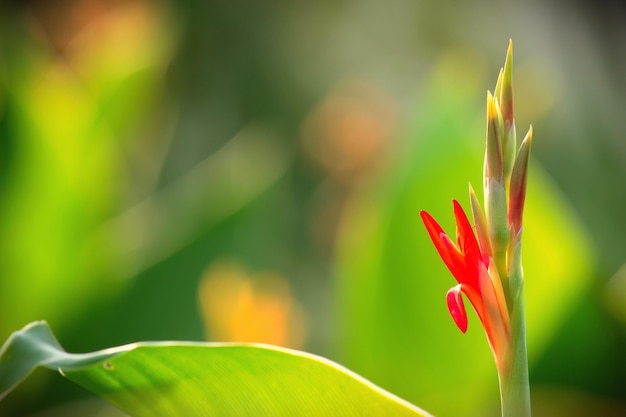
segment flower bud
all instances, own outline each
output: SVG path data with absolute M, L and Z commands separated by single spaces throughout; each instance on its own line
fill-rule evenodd
M 519 149 L 511 175 L 509 203 L 508 210 L 508 221 L 512 232 L 515 236 L 519 233 L 522 227 L 522 221 L 527 182 L 528 163 L 533 131 L 531 126 Z
M 481 252 L 487 257 L 483 262 L 488 263 L 488 258 L 493 257 L 493 251 L 489 234 L 489 230 L 484 213 L 476 196 L 471 184 L 469 184 L 469 188 L 471 208 L 478 237 Z
M 496 101 L 489 91 L 487 97 L 487 129 L 484 178 L 485 182 L 483 186 L 487 187 L 489 182 L 493 179 L 500 183 L 503 183 L 502 136 L 502 115 Z
M 503 170 L 505 181 L 509 180 L 514 162 L 516 149 L 516 135 L 513 106 L 512 73 L 512 40 L 509 44 L 504 68 L 500 73 L 498 81 L 500 85 L 499 91 L 496 94 L 497 101 L 503 118 L 502 141 Z

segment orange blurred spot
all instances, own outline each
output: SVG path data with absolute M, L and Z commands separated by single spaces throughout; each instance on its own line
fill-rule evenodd
M 302 126 L 302 139 L 305 150 L 334 180 L 343 183 L 352 183 L 373 167 L 381 160 L 381 152 L 385 150 L 396 126 L 396 107 L 390 98 L 376 86 L 370 83 L 352 80 L 341 84 L 332 90 L 322 103 L 312 110 Z
M 218 262 L 207 269 L 201 281 L 199 291 L 201 309 L 206 328 L 206 332 L 211 340 L 229 342 L 258 342 L 294 348 L 302 348 L 307 330 L 303 314 L 292 295 L 288 282 L 278 274 L 269 272 L 251 275 L 236 263 Z

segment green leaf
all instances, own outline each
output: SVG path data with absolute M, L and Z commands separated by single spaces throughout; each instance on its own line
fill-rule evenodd
M 326 359 L 311 354 L 267 345 L 184 342 L 155 342 L 137 343 L 86 354 L 71 354 L 64 351 L 45 322 L 35 322 L 14 333 L 4 345 L 0 354 L 0 400 L 38 365 L 60 371 L 64 376 L 101 396 L 132 416 L 256 416 L 430 416 L 426 412 L 383 390 L 343 367 Z

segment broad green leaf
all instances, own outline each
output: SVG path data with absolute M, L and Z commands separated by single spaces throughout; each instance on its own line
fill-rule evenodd
M 12 335 L 0 352 L 0 399 L 4 396 L 36 367 L 41 366 L 60 371 L 64 376 L 101 396 L 132 416 L 194 417 L 199 416 L 370 416 L 430 416 L 426 412 L 383 390 L 343 367 L 326 359 L 311 354 L 267 345 L 187 342 L 155 342 L 137 343 L 85 354 L 71 354 L 64 351 L 45 322 L 35 322 Z

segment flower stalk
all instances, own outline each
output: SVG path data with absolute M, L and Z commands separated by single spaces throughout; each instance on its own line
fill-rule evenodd
M 449 238 L 432 216 L 424 211 L 420 213 L 429 235 L 442 259 L 459 284 L 449 290 L 446 297 L 447 305 L 454 322 L 462 332 L 466 332 L 468 320 L 463 301 L 463 295 L 470 301 L 482 324 L 492 351 L 498 373 L 503 417 L 527 417 L 531 416 L 526 343 L 524 300 L 524 283 L 521 255 L 523 209 L 526 193 L 529 157 L 532 140 L 532 126 L 518 148 L 517 142 L 513 106 L 512 71 L 512 43 L 509 42 L 505 64 L 500 71 L 494 94 L 487 93 L 487 122 L 486 147 L 483 174 L 483 186 L 484 202 L 483 208 L 470 184 L 470 201 L 474 227 L 470 223 L 460 204 L 453 199 L 454 213 L 457 227 L 456 242 Z

